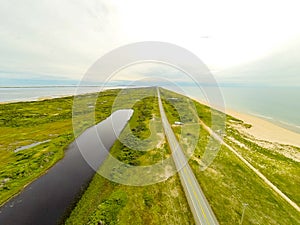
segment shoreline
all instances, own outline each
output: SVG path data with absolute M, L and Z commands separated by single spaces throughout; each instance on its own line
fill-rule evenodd
M 250 135 L 259 140 L 262 140 L 272 142 L 300 147 L 300 134 L 292 130 L 286 128 L 266 119 L 250 114 L 245 113 L 230 109 L 225 107 L 225 113 L 231 116 L 241 120 L 248 124 L 250 124 L 253 126 L 250 128 L 238 128 L 242 131 Z M 7 102 L 0 102 L 0 104 L 8 104 L 22 102 L 30 102 L 34 101 L 34 102 L 53 99 L 60 98 L 69 97 L 73 97 L 76 95 L 68 94 L 70 95 L 50 96 L 38 97 L 33 99 L 9 101 Z M 187 96 L 203 105 L 210 106 L 207 102 L 193 97 L 191 96 Z M 95 93 L 93 92 L 87 92 L 86 94 L 91 93 Z
M 240 128 L 238 129 L 248 134 L 258 140 L 262 140 L 274 143 L 296 146 L 294 147 L 300 147 L 300 134 L 296 132 L 283 127 L 277 124 L 266 119 L 260 118 L 260 117 L 230 109 L 225 107 L 225 113 L 231 116 L 241 120 L 245 123 L 253 125 L 249 128 Z M 192 96 L 188 96 L 192 99 L 204 105 L 209 106 L 209 104 L 199 99 L 193 98 Z
M 82 92 L 76 92 L 81 89 L 74 89 L 73 93 L 63 94 L 44 95 L 42 96 L 33 96 L 25 98 L 22 98 L 10 100 L 0 100 L 0 105 L 5 104 L 15 103 L 24 102 L 33 102 L 47 100 L 59 98 L 72 97 L 78 96 L 81 95 L 97 93 L 108 90 L 118 89 L 131 88 L 138 88 L 135 86 L 109 86 L 105 87 L 95 86 L 39 86 L 41 87 L 35 86 L 31 87 L 27 86 L 29 87 L 0 87 L 0 89 L 3 88 L 8 88 L 6 89 L 15 88 L 53 88 L 51 87 L 58 88 L 85 88 L 103 88 L 101 89 L 84 91 Z
M 226 109 L 225 112 L 229 115 L 241 120 L 248 124 L 252 124 L 252 127 L 247 129 L 248 128 L 240 129 L 243 131 L 251 135 L 257 139 L 259 140 L 263 140 L 271 142 L 274 142 L 282 144 L 291 145 L 298 147 L 300 147 L 300 134 L 296 132 L 287 129 L 269 121 L 265 119 L 261 118 L 248 114 L 235 111 L 230 109 Z
M 36 102 L 41 101 L 55 99 L 60 98 L 73 97 L 77 95 L 71 94 L 67 95 L 50 96 L 36 97 L 25 99 L 19 99 L 7 101 L 0 101 L 0 105 L 3 104 L 21 103 L 32 102 Z M 83 93 L 86 94 L 90 94 L 88 93 Z

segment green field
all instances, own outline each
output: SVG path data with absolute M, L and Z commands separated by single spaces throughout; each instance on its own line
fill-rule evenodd
M 273 146 L 271 143 L 265 143 L 265 146 L 271 146 L 268 148 L 263 146 L 258 143 L 253 139 L 242 133 L 235 128 L 229 124 L 227 131 L 227 142 L 241 153 L 244 158 L 248 161 L 260 171 L 274 184 L 285 194 L 294 202 L 299 205 L 300 203 L 300 194 L 299 190 L 300 178 L 300 163 L 296 161 L 291 157 L 288 157 L 284 154 L 286 150 L 291 150 L 295 152 L 300 152 L 299 148 L 291 146 L 277 144 Z
M 193 224 L 193 219 L 179 181 L 179 177 L 176 175 L 162 182 L 156 184 L 138 187 L 119 184 L 108 180 L 97 174 L 67 221 L 66 224 L 98 224 L 100 220 L 104 224 Z M 146 91 L 151 93 L 150 97 L 141 90 L 131 90 L 130 97 L 134 99 L 142 99 L 133 104 L 134 114 L 129 122 L 128 127 L 124 129 L 120 139 L 127 137 L 128 129 L 141 139 L 145 141 L 145 145 L 156 146 L 155 148 L 149 151 L 138 151 L 130 149 L 119 141 L 114 144 L 110 152 L 112 156 L 129 165 L 136 166 L 142 166 L 151 165 L 170 156 L 170 151 L 162 136 L 160 135 L 162 131 L 158 107 L 158 103 L 155 89 L 150 89 Z M 121 174 L 126 179 L 143 179 L 140 174 L 134 174 L 135 170 L 130 170 L 125 174 Z M 114 168 L 109 172 L 112 180 L 116 176 L 120 176 L 121 168 Z M 104 170 L 109 167 L 111 161 L 109 156 L 99 170 Z M 124 108 L 129 104 L 124 98 L 122 104 Z M 156 171 L 151 171 L 154 177 Z
M 23 189 L 23 187 L 44 173 L 60 159 L 64 156 L 64 151 L 67 147 L 74 139 L 74 135 L 72 125 L 72 113 L 73 97 L 67 97 L 41 101 L 12 103 L 8 104 L 0 104 L 0 205 Z M 100 93 L 96 106 L 97 105 L 102 107 L 96 107 L 95 116 L 96 114 L 96 123 L 110 116 L 112 103 L 119 91 L 120 90 L 110 90 Z M 91 99 L 96 98 L 96 94 L 88 94 L 82 96 L 79 101 L 85 113 L 76 117 L 83 122 L 78 125 L 78 134 L 95 122 L 88 119 L 93 115 L 93 108 L 87 107 L 92 104 Z M 47 142 L 25 150 L 14 152 L 17 148 L 43 141 L 49 141 Z
M 280 197 L 226 147 L 222 146 L 215 159 L 211 165 L 205 170 L 201 172 L 201 159 L 203 155 L 210 138 L 209 134 L 202 128 L 199 138 L 198 144 L 193 156 L 190 159 L 189 163 L 198 179 L 199 184 L 202 188 L 218 219 L 220 224 L 239 224 L 243 209 L 243 204 L 247 204 L 245 211 L 243 224 L 300 224 L 300 216 L 298 212 L 284 200 Z M 273 182 L 286 193 L 291 193 L 292 198 L 295 202 L 299 201 L 296 184 L 299 179 L 299 163 L 291 160 L 270 150 L 258 148 L 252 141 L 246 143 L 252 150 L 247 153 L 247 159 L 262 172 Z M 203 115 L 207 108 L 197 102 L 193 102 L 196 106 L 198 115 L 208 124 L 209 114 Z M 164 104 L 169 121 L 174 121 L 179 119 L 171 110 L 170 102 L 164 100 Z M 185 102 L 187 97 L 179 95 L 175 93 L 163 90 L 162 95 L 171 96 L 176 97 L 180 101 Z M 226 139 L 230 136 L 235 134 L 237 139 L 243 138 L 238 133 L 228 130 Z M 176 127 L 172 128 L 180 141 L 181 139 L 181 131 Z M 243 122 L 227 115 L 226 122 L 233 121 L 240 123 Z M 261 170 L 260 165 L 267 165 L 264 170 Z M 275 175 L 280 172 L 282 173 L 279 177 Z M 215 141 L 216 149 L 219 144 Z M 180 110 L 187 110 L 183 106 Z M 283 170 L 286 165 L 287 171 Z M 189 124 L 184 124 L 181 129 L 185 126 Z M 189 131 L 193 134 L 193 129 Z M 274 162 L 269 164 L 270 160 Z M 281 179 L 281 183 L 277 181 Z M 244 123 L 243 126 L 248 126 Z
M 0 205 L 20 191 L 26 185 L 44 173 L 60 159 L 64 156 L 64 151 L 71 142 L 88 127 L 105 119 L 115 110 L 130 108 L 134 109 L 134 114 L 111 149 L 110 154 L 98 171 L 107 175 L 108 179 L 96 174 L 65 224 L 101 224 L 194 224 L 193 219 L 177 174 L 171 176 L 174 165 L 169 165 L 163 173 L 158 167 L 147 171 L 146 167 L 170 158 L 171 153 L 165 138 L 160 120 L 157 97 L 155 88 L 110 90 L 96 94 L 83 95 L 75 99 L 68 97 L 41 101 L 0 104 Z M 226 147 L 220 146 L 200 125 L 200 130 L 197 122 L 199 119 L 209 126 L 214 125 L 215 132 L 222 127 L 222 121 L 226 124 L 225 141 L 236 150 L 283 192 L 298 204 L 300 203 L 299 188 L 299 163 L 286 155 L 285 150 L 299 152 L 298 148 L 278 144 L 274 148 L 268 143 L 262 147 L 256 140 L 239 131 L 238 126 L 246 128 L 251 126 L 237 119 L 219 112 L 183 96 L 161 88 L 161 95 L 166 113 L 171 125 L 180 120 L 185 124 L 172 127 L 186 155 L 190 156 L 189 163 L 221 225 L 239 224 L 244 210 L 243 224 L 300 224 L 300 214 L 279 196 Z M 153 184 L 145 186 L 135 186 L 120 184 L 114 181 L 119 180 L 125 184 L 144 182 L 153 176 Z M 203 166 L 209 161 L 202 161 L 204 154 L 217 157 L 205 171 Z M 48 142 L 14 153 L 17 148 L 43 141 Z M 126 171 L 122 166 L 111 168 L 113 157 L 124 163 Z M 155 183 L 157 177 L 163 177 L 163 182 Z M 144 166 L 146 170 L 136 170 L 136 166 Z M 75 100 L 77 108 L 71 111 Z M 73 132 L 72 119 L 76 126 Z M 219 152 L 212 150 L 220 148 Z M 190 148 L 195 145 L 195 150 Z

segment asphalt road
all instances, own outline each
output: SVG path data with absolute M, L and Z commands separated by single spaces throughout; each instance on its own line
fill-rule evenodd
M 168 121 L 162 105 L 159 89 L 157 89 L 158 96 L 159 106 L 163 127 L 170 147 L 172 152 L 172 156 L 179 174 L 180 179 L 182 185 L 196 224 L 206 225 L 210 225 L 219 224 L 199 185 L 195 176 L 192 171 L 180 146 L 176 138 Z

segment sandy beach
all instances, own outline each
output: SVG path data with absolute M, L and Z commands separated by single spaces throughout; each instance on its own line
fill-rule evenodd
M 243 113 L 237 112 L 232 110 L 226 109 L 226 113 L 234 117 L 242 120 L 246 123 L 252 125 L 252 127 L 248 129 L 244 129 L 242 130 L 253 136 L 257 139 L 262 140 L 284 144 L 292 145 L 295 146 L 300 147 L 300 134 L 286 129 L 270 122 L 261 118 L 260 118 L 250 115 Z
M 254 137 L 259 140 L 263 140 L 271 142 L 275 142 L 277 143 L 291 145 L 295 146 L 300 147 L 300 134 L 289 130 L 263 119 L 255 116 L 244 113 L 238 112 L 234 110 L 229 109 L 225 109 L 226 114 L 230 115 L 245 122 L 245 123 L 253 125 L 252 126 L 252 127 L 247 129 L 245 128 L 241 128 L 242 130 L 243 131 Z M 188 96 L 191 98 L 197 101 L 202 104 L 206 105 L 210 105 L 208 103 L 198 99 L 192 98 L 194 97 Z

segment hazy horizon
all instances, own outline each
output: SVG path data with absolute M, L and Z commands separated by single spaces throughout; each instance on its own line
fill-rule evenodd
M 78 2 L 62 1 L 40 2 L 32 1 L 22 2 L 6 1 L 1 4 L 0 15 L 2 29 L 0 39 L 1 52 L 0 71 L 1 86 L 17 83 L 22 79 L 34 83 L 38 80 L 58 80 L 69 83 L 79 81 L 93 63 L 103 55 L 120 46 L 136 42 L 154 40 L 171 43 L 182 47 L 196 55 L 206 64 L 212 73 L 220 83 L 277 86 L 299 86 L 300 82 L 300 30 L 298 26 L 299 17 L 297 4 L 293 1 L 264 2 L 258 1 L 248 1 L 241 3 L 237 1 L 191 1 L 185 2 L 184 8 L 180 3 L 168 1 L 163 2 L 155 1 L 146 4 L 135 0 L 131 0 L 125 3 L 117 1 L 100 0 L 98 1 L 82 1 Z M 125 75 L 120 81 L 128 80 Z M 149 72 L 149 68 L 145 68 L 145 72 Z

